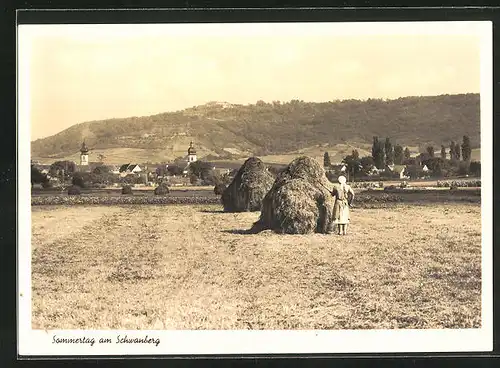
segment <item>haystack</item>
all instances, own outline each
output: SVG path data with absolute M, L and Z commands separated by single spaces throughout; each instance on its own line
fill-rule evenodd
M 156 195 L 164 196 L 170 193 L 169 187 L 168 187 L 167 183 L 163 182 L 159 184 L 159 186 L 155 188 L 154 193 Z
M 133 191 L 131 186 L 129 185 L 124 185 L 122 188 L 122 194 L 126 195 L 130 195 L 133 194 Z
M 80 187 L 76 185 L 73 185 L 68 188 L 68 195 L 81 195 L 81 189 Z
M 272 187 L 263 200 L 261 215 L 259 219 L 252 228 L 253 232 L 269 229 L 279 233 L 296 234 L 304 234 L 316 232 L 321 233 L 327 233 L 332 230 L 334 217 L 334 198 L 330 192 L 334 187 L 326 178 L 324 169 L 317 161 L 309 157 L 303 156 L 291 162 L 277 177 Z
M 273 184 L 274 178 L 268 171 L 264 163 L 257 157 L 248 158 L 238 171 L 231 183 L 222 194 L 221 200 L 224 207 L 224 211 L 229 212 L 236 212 L 257 211 L 261 209 L 262 204 L 262 200 Z

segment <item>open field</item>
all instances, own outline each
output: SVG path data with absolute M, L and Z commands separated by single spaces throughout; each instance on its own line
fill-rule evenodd
M 32 206 L 32 235 L 33 329 L 362 329 L 385 328 L 472 328 L 480 326 L 481 268 L 481 219 L 479 203 L 444 203 L 423 205 L 396 204 L 376 209 L 353 208 L 350 234 L 344 237 L 320 234 L 287 236 L 266 231 L 259 234 L 244 234 L 260 213 L 222 213 L 220 205 L 156 206 Z
M 474 148 L 476 149 L 472 149 L 471 156 L 471 160 L 476 161 L 481 161 L 481 149 L 479 148 Z

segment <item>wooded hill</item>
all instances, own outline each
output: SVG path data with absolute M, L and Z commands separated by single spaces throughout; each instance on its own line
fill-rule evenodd
M 73 126 L 55 135 L 32 142 L 32 157 L 60 157 L 77 153 L 84 138 L 91 148 L 105 153 L 107 149 L 122 148 L 170 151 L 174 157 L 186 149 L 189 141 L 193 139 L 200 152 L 216 157 L 231 159 L 251 155 L 264 155 L 284 153 L 315 145 L 327 143 L 333 144 L 348 141 L 372 143 L 373 136 L 388 137 L 397 144 L 424 147 L 431 144 L 438 148 L 443 144 L 448 147 L 450 140 L 460 141 L 463 135 L 469 135 L 473 149 L 480 146 L 480 102 L 478 94 L 461 94 L 424 97 L 408 97 L 392 100 L 370 99 L 365 101 L 347 100 L 319 103 L 298 101 L 266 103 L 262 101 L 249 105 L 209 103 L 179 111 L 143 117 L 131 117 L 81 123 Z

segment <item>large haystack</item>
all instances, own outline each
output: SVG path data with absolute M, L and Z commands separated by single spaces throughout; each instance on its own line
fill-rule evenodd
M 296 234 L 304 234 L 316 232 L 327 233 L 332 230 L 334 215 L 334 198 L 329 191 L 334 187 L 327 179 L 323 168 L 315 159 L 304 156 L 296 159 L 289 164 L 287 168 L 278 175 L 271 189 L 264 198 L 260 219 L 254 224 L 252 231 L 256 232 L 267 229 L 271 229 L 279 233 Z
M 265 165 L 259 158 L 253 157 L 247 159 L 238 171 L 230 185 L 223 191 L 221 199 L 225 212 L 236 212 L 257 211 L 261 209 L 262 204 L 262 200 L 273 184 L 274 178 L 268 171 Z

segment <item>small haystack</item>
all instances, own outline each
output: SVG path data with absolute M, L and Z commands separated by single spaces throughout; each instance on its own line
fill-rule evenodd
M 278 175 L 272 187 L 265 197 L 263 201 L 260 219 L 254 225 L 251 232 L 256 232 L 269 229 L 279 233 L 296 234 L 304 234 L 316 232 L 321 233 L 329 233 L 333 227 L 335 198 L 330 193 L 334 186 L 326 178 L 324 169 L 315 159 L 304 156 L 296 159 L 289 164 L 287 168 Z
M 170 192 L 168 185 L 164 182 L 161 182 L 159 186 L 154 189 L 154 193 L 155 195 L 164 196 L 169 194 Z
M 80 187 L 76 185 L 73 185 L 68 188 L 68 195 L 72 196 L 73 195 L 81 195 L 81 189 Z
M 124 185 L 122 188 L 122 189 L 121 193 L 125 195 L 132 195 L 133 193 L 132 187 L 129 185 Z
M 236 212 L 257 211 L 261 209 L 262 204 L 262 200 L 273 184 L 274 178 L 268 171 L 264 163 L 258 158 L 252 157 L 247 159 L 238 171 L 231 183 L 222 194 L 221 200 L 224 207 L 224 211 L 229 212 Z

